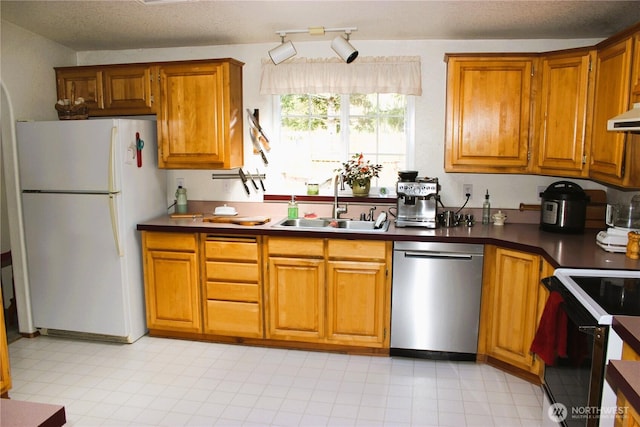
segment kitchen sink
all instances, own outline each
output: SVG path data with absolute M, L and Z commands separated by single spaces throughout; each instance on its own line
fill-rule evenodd
M 345 232 L 374 232 L 378 233 L 387 231 L 389 227 L 389 221 L 384 221 L 380 228 L 375 229 L 375 221 L 366 221 L 346 219 L 338 219 L 324 218 L 312 219 L 302 218 L 290 219 L 286 218 L 271 226 L 276 228 L 299 229 L 306 229 L 326 231 Z

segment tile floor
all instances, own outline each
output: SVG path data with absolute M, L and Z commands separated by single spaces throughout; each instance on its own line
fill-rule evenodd
M 455 362 L 383 357 L 372 357 L 230 345 L 145 337 L 132 344 L 99 343 L 41 336 L 33 339 L 19 339 L 9 345 L 13 386 L 9 396 L 14 399 L 65 405 L 68 426 L 412 426 L 539 426 L 542 422 L 542 392 L 540 388 L 488 366 L 467 362 Z

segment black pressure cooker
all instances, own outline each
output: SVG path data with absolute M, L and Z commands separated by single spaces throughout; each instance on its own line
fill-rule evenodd
M 579 185 L 569 181 L 558 181 L 548 186 L 545 191 L 539 194 L 542 200 L 541 207 L 540 226 L 542 230 L 563 233 L 580 233 L 584 231 L 586 218 L 586 209 L 589 202 L 590 198 Z

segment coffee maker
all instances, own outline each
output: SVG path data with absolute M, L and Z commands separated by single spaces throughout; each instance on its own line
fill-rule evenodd
M 437 228 L 437 209 L 438 193 L 439 187 L 437 178 L 417 178 L 418 171 L 400 171 L 396 189 L 397 195 L 397 217 L 395 223 L 396 227 L 412 227 Z

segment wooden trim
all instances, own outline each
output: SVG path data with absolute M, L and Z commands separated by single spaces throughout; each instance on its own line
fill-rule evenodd
M 510 365 L 506 363 L 494 358 L 491 356 L 486 356 L 486 364 L 487 364 L 524 380 L 535 385 L 542 385 L 542 381 L 537 375 L 523 370 Z
M 263 347 L 302 350 L 315 350 L 345 354 L 378 356 L 389 356 L 389 348 L 382 348 L 340 345 L 321 343 L 315 343 L 296 341 L 289 341 L 270 339 L 235 337 L 207 334 L 191 333 L 150 329 L 149 336 L 156 337 L 184 339 L 208 342 L 213 342 L 229 344 L 238 344 Z

